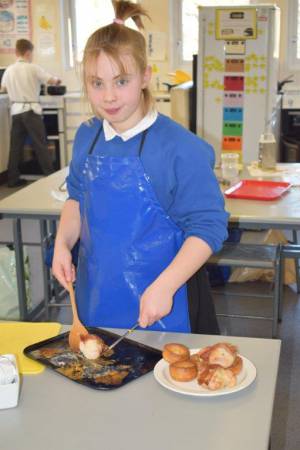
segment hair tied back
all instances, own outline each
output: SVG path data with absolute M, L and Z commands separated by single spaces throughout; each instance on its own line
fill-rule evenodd
M 113 22 L 118 24 L 123 25 L 125 24 L 125 21 L 121 19 L 117 18 L 116 17 L 113 21 Z

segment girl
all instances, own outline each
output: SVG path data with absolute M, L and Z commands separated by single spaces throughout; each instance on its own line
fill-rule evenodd
M 69 197 L 63 208 L 55 246 L 53 272 L 62 285 L 67 288 L 67 282 L 75 280 L 75 271 L 71 261 L 71 250 L 80 236 L 79 260 L 76 277 L 76 293 L 79 315 L 85 325 L 94 326 L 129 328 L 138 320 L 141 327 L 162 331 L 218 333 L 218 326 L 205 272 L 201 268 L 212 253 L 220 249 L 227 234 L 227 214 L 224 210 L 223 198 L 213 172 L 214 153 L 209 145 L 170 119 L 155 111 L 149 89 L 151 70 L 147 65 L 145 40 L 142 34 L 126 27 L 124 21 L 131 17 L 139 28 L 143 27 L 141 17 L 147 15 L 140 5 L 125 1 L 114 1 L 116 17 L 113 23 L 94 32 L 87 41 L 83 59 L 83 76 L 86 93 L 95 115 L 91 121 L 80 126 L 75 139 L 73 156 L 67 181 Z

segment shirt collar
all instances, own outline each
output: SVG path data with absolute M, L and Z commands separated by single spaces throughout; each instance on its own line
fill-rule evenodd
M 103 126 L 104 136 L 106 141 L 112 140 L 114 137 L 119 136 L 123 141 L 127 141 L 143 131 L 147 129 L 156 121 L 158 114 L 156 110 L 152 109 L 143 117 L 140 122 L 130 129 L 125 131 L 126 132 L 119 133 L 114 129 L 106 119 L 103 120 Z

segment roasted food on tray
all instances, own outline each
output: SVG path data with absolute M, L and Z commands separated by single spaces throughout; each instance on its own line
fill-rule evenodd
M 110 351 L 97 358 L 91 359 L 86 358 L 81 352 L 74 352 L 69 349 L 59 345 L 59 347 L 45 348 L 32 352 L 33 356 L 48 360 L 51 365 L 55 367 L 57 371 L 74 380 L 87 379 L 96 383 L 100 383 L 114 385 L 121 383 L 124 378 L 128 375 L 131 369 L 131 365 L 117 363 L 115 360 L 110 358 L 114 351 Z
M 118 388 L 150 372 L 161 358 L 161 351 L 140 343 L 128 339 L 124 339 L 113 349 L 108 348 L 119 336 L 112 332 L 93 327 L 88 327 L 89 337 L 81 339 L 81 350 L 76 351 L 72 351 L 69 344 L 69 333 L 67 332 L 44 341 L 38 342 L 29 346 L 24 349 L 24 354 L 29 357 L 43 364 L 79 384 L 98 390 L 109 390 Z
M 109 351 L 108 347 L 105 343 L 103 339 L 96 335 L 92 334 L 87 334 L 89 335 L 81 335 L 80 337 L 80 341 L 79 348 L 82 353 L 87 359 L 94 360 L 105 354 Z
M 201 349 L 197 352 L 191 355 L 189 349 L 182 344 L 172 343 L 164 345 L 163 354 L 163 358 L 170 363 L 169 370 L 171 378 L 177 381 L 187 382 L 196 379 L 201 386 L 210 390 L 215 390 L 234 387 L 237 383 L 237 377 L 243 369 L 243 360 L 237 353 L 237 347 L 229 343 L 220 343 Z

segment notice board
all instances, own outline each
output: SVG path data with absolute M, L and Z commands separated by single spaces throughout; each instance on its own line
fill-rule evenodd
M 23 38 L 31 40 L 32 34 L 31 5 L 31 0 L 0 0 L 0 53 L 15 53 L 15 45 L 17 40 Z

